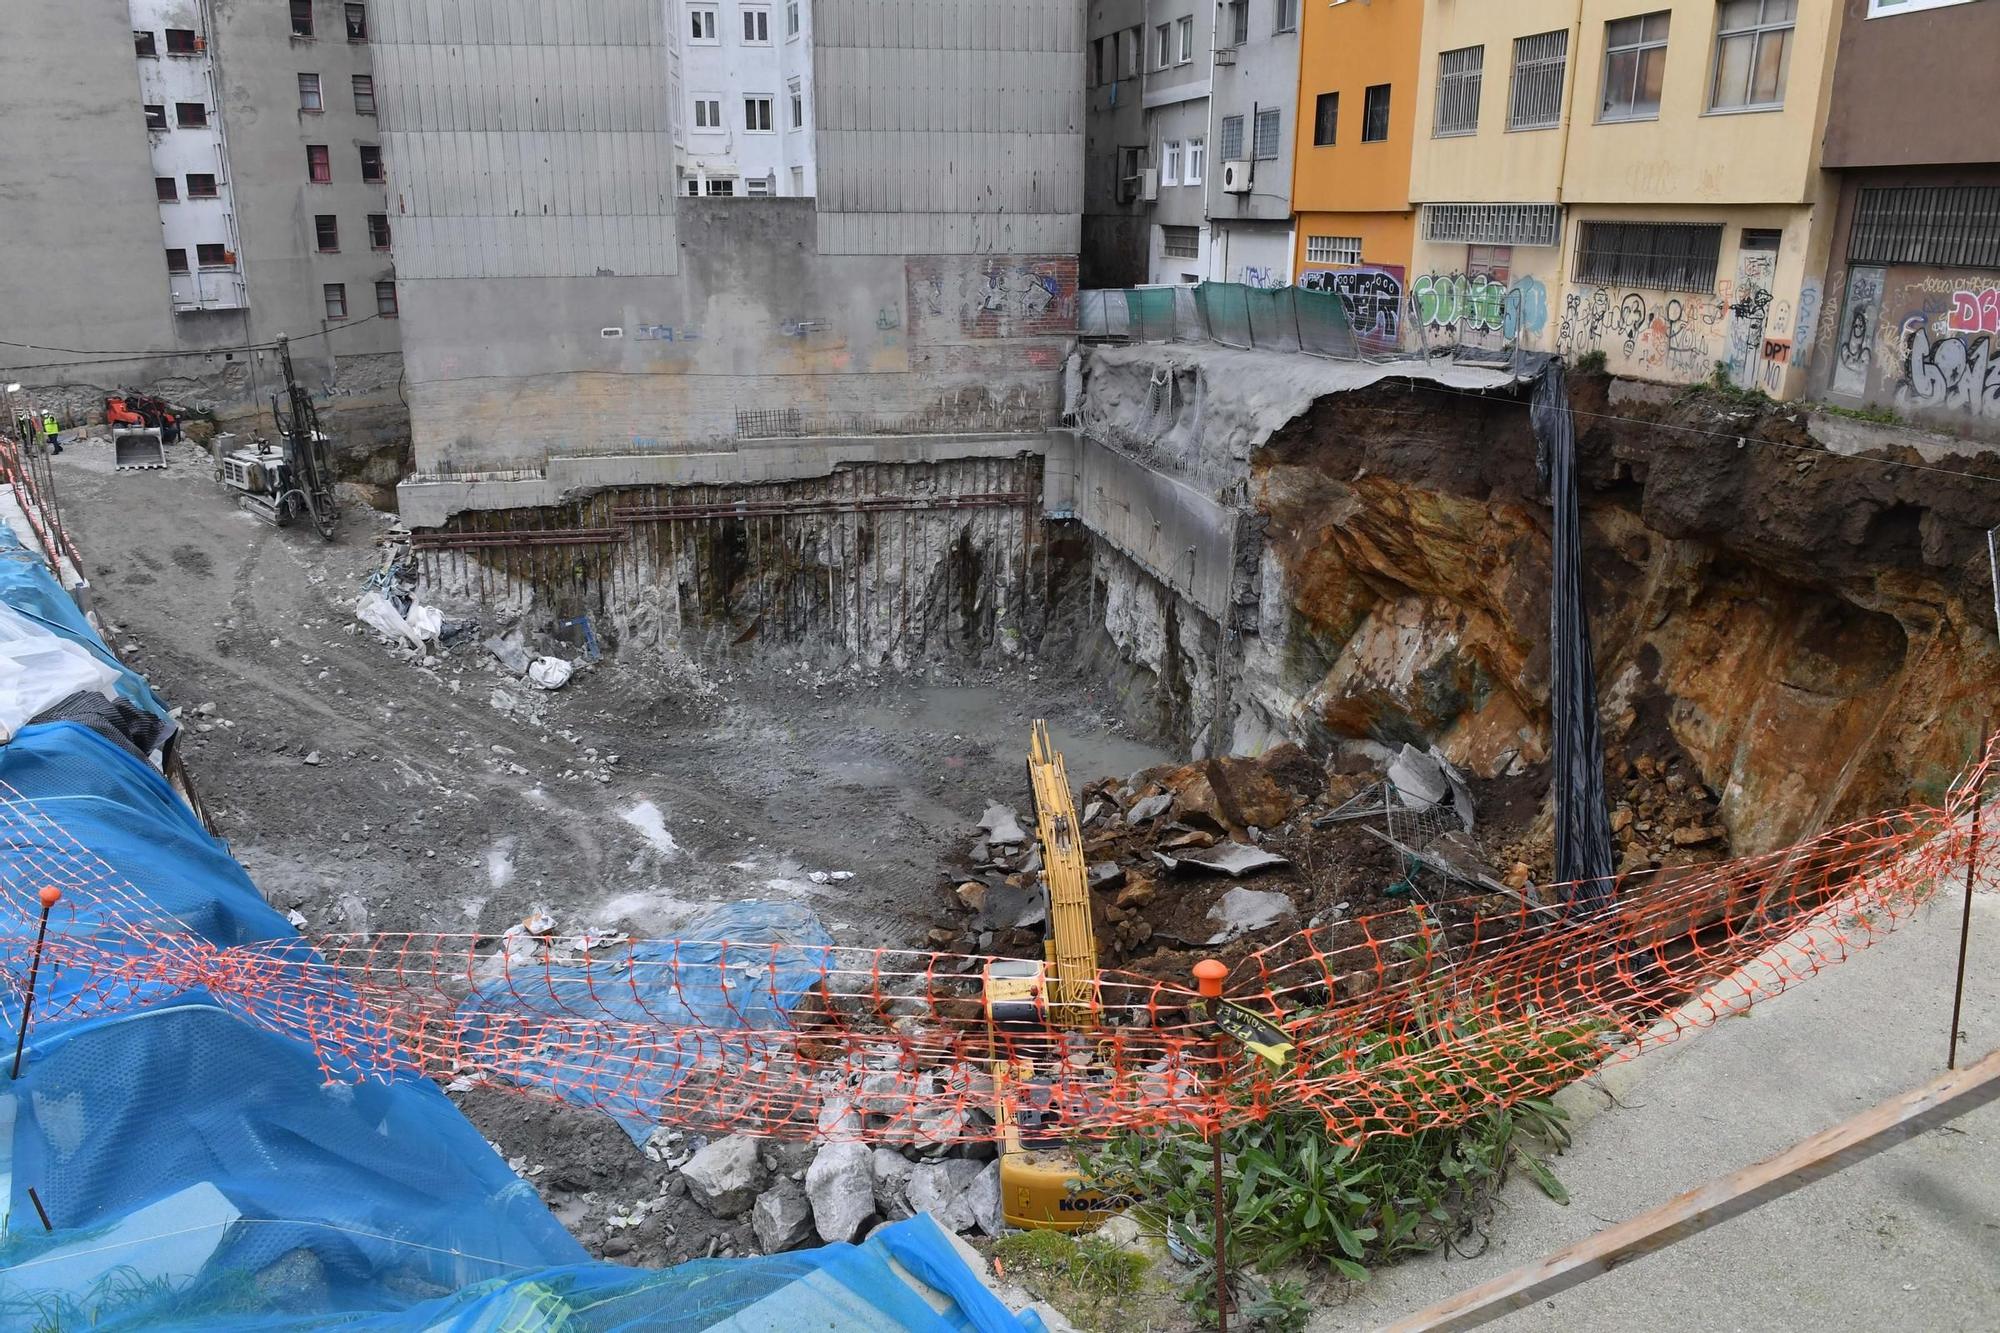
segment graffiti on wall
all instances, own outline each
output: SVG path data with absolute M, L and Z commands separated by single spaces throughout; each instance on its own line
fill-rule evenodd
M 1245 265 L 1239 269 L 1239 280 L 1243 285 L 1266 289 L 1277 289 L 1286 285 L 1281 269 L 1269 266 Z
M 1297 285 L 1304 290 L 1331 293 L 1339 297 L 1350 326 L 1364 346 L 1379 349 L 1393 349 L 1400 343 L 1405 269 L 1397 265 L 1310 268 L 1302 272 Z
M 910 308 L 934 328 L 940 323 L 964 338 L 1008 338 L 1074 331 L 1077 277 L 1074 258 L 1008 258 L 971 261 L 928 258 L 907 263 Z
M 1554 350 L 1570 359 L 1596 352 L 1621 359 L 1629 368 L 1655 378 L 1690 381 L 1706 378 L 1716 361 L 1723 322 L 1729 317 L 1731 285 L 1725 280 L 1715 296 L 1621 293 L 1605 287 L 1571 289 L 1566 295 Z
M 1857 267 L 1848 274 L 1846 299 L 1829 388 L 1837 394 L 1876 401 L 1886 398 L 1897 410 L 1933 415 L 1958 414 L 1983 422 L 2000 423 L 2000 306 L 2000 283 L 1984 276 L 1918 277 L 1892 284 L 1884 267 Z
M 1995 357 L 1995 337 L 1989 333 L 1977 336 L 1935 332 L 1923 315 L 1912 315 L 1903 328 L 1903 381 L 1894 394 L 1897 405 L 1908 410 L 1932 412 L 1964 412 L 1975 418 L 2000 422 L 2000 357 Z
M 1730 379 L 1740 387 L 1776 392 L 1762 351 L 1768 332 L 1774 331 L 1773 289 L 1777 257 L 1775 251 L 1744 249 L 1739 254 L 1734 300 L 1730 304 L 1730 320 L 1726 359 Z M 1790 311 L 1787 307 L 1783 312 L 1785 330 L 1789 328 Z
M 1839 328 L 1830 387 L 1833 392 L 1858 397 L 1866 396 L 1886 277 L 1886 268 L 1857 266 L 1848 275 L 1843 315 Z
M 1948 327 L 1952 333 L 2000 333 L 2000 287 L 1990 287 L 1980 291 L 1957 289 L 1952 293 Z
M 1549 313 L 1546 286 L 1539 278 L 1528 276 L 1510 284 L 1487 273 L 1431 273 L 1418 276 L 1411 285 L 1411 310 L 1426 332 L 1463 342 L 1480 335 L 1498 334 L 1508 342 L 1535 337 L 1545 330 Z

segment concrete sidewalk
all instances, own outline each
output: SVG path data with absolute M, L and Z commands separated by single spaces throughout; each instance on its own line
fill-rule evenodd
M 1309 1326 L 1316 1333 L 1375 1327 L 1600 1231 L 1711 1179 L 1769 1156 L 1943 1071 L 1962 897 L 1952 885 L 1910 924 L 1871 949 L 1708 1031 L 1632 1062 L 1617 1105 L 1581 1123 L 1572 1149 L 1553 1164 L 1574 1202 L 1559 1207 L 1519 1178 L 1507 1188 L 1489 1229 L 1493 1242 L 1476 1258 L 1425 1259 L 1380 1274 L 1346 1305 L 1322 1307 Z M 1491 1326 L 1502 1330 L 1651 1330 L 1660 1333 L 1804 1327 L 1832 1330 L 1992 1330 L 2000 1325 L 2000 1107 L 1992 1106 Z M 1983 891 L 1976 900 L 1960 1065 L 2000 1045 L 2000 897 Z

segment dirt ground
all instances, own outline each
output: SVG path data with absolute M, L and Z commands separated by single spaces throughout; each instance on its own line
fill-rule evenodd
M 671 932 L 710 905 L 760 897 L 809 902 L 842 944 L 916 946 L 958 907 L 938 880 L 944 850 L 961 846 L 990 799 L 1027 809 L 1023 762 L 1032 718 L 1047 717 L 1075 775 L 1125 774 L 1178 757 L 1125 737 L 1108 695 L 1070 672 L 1029 669 L 926 680 L 825 676 L 779 662 L 674 670 L 656 663 L 606 662 L 550 694 L 514 680 L 479 643 L 497 623 L 461 637 L 428 669 L 396 654 L 356 621 L 353 608 L 393 521 L 353 504 L 330 545 L 308 528 L 274 529 L 244 510 L 212 479 L 206 453 L 187 443 L 171 447 L 166 472 L 113 472 L 108 442 L 80 441 L 56 461 L 59 495 L 115 646 L 182 715 L 194 781 L 231 848 L 276 908 L 302 915 L 307 932 L 498 932 L 543 908 L 568 932 L 595 925 L 652 937 Z M 648 1265 L 744 1249 L 747 1229 L 710 1219 L 683 1199 L 627 1227 L 634 1204 L 677 1194 L 678 1179 L 635 1147 L 606 1115 L 480 1091 L 460 1098 L 466 1110 L 594 1251 Z M 814 870 L 853 872 L 846 882 L 813 883 Z

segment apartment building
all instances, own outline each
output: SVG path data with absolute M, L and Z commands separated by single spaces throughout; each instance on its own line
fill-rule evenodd
M 1209 181 L 1220 165 L 1210 152 L 1212 61 L 1218 6 L 1211 0 L 1146 0 L 1141 34 L 1142 102 L 1145 113 L 1145 148 L 1136 160 L 1139 196 L 1150 205 L 1147 272 L 1150 283 L 1191 284 L 1217 275 L 1216 264 L 1221 262 L 1209 221 Z M 1120 164 L 1121 173 L 1135 162 L 1129 160 Z
M 677 11 L 680 118 L 675 142 L 682 148 L 680 175 L 684 194 L 698 197 L 810 197 L 815 187 L 811 0 L 667 0 Z
M 0 104 L 11 130 L 0 145 L 0 175 L 15 185 L 0 201 L 12 290 L 24 297 L 0 307 L 0 338 L 32 347 L 0 346 L 0 370 L 80 417 L 98 406 L 106 388 L 154 384 L 223 406 L 260 403 L 275 385 L 275 356 L 257 346 L 286 333 L 317 382 L 363 394 L 394 388 L 400 365 L 392 229 L 376 127 L 369 6 L 361 0 L 288 0 L 287 4 L 227 5 L 205 0 L 77 0 L 45 8 L 0 55 Z
M 1938 89 L 1978 88 L 1990 81 L 1993 53 L 2000 50 L 2000 4 L 1992 0 L 1846 0 L 1826 129 L 1824 163 L 1839 185 L 1824 279 L 1808 278 L 1798 306 L 1792 354 L 1810 365 L 1809 391 L 1836 403 L 1890 410 L 1935 428 L 1989 437 L 2000 431 L 2000 117 L 1978 113 L 1939 119 L 1932 99 L 1912 96 L 1910 73 L 1921 70 L 1926 85 Z
M 1277 288 L 1292 282 L 1293 144 L 1298 123 L 1302 0 L 1225 0 L 1214 7 L 1216 21 L 1208 113 L 1213 130 L 1215 168 L 1204 172 L 1205 207 L 1209 221 L 1209 279 Z M 1167 178 L 1163 159 L 1162 189 Z
M 1339 293 L 1363 344 L 1385 351 L 1402 345 L 1413 236 L 1411 172 L 1425 0 L 1376 0 L 1371 4 L 1309 5 L 1302 20 L 1292 194 L 1297 215 L 1292 266 L 1298 287 Z

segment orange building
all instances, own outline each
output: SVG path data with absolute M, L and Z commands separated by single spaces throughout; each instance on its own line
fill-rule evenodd
M 1293 263 L 1297 286 L 1347 293 L 1360 331 L 1387 345 L 1397 341 L 1404 286 L 1413 246 L 1415 214 L 1408 198 L 1425 0 L 1339 1 L 1304 5 L 1293 193 L 1296 222 Z M 1373 327 L 1361 327 L 1372 311 Z

